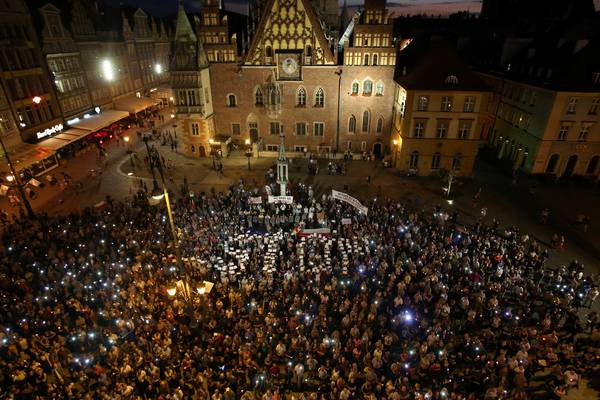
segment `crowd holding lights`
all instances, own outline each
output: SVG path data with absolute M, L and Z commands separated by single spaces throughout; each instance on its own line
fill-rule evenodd
M 580 376 L 598 374 L 600 333 L 596 314 L 587 310 L 598 294 L 597 282 L 583 274 L 578 262 L 554 269 L 546 250 L 512 228 L 501 233 L 483 224 L 465 228 L 441 221 L 431 213 L 414 213 L 391 201 L 370 202 L 368 216 L 329 198 L 314 199 L 305 190 L 295 193 L 295 205 L 248 205 L 248 197 L 257 195 L 236 184 L 225 194 L 185 196 L 173 202 L 174 214 L 182 232 L 181 247 L 192 288 L 205 281 L 216 282 L 213 290 L 196 296 L 193 311 L 168 290 L 180 278 L 170 242 L 158 239 L 169 229 L 162 208 L 150 206 L 144 196 L 137 196 L 128 204 L 109 202 L 108 208 L 15 223 L 5 228 L 0 274 L 0 364 L 3 393 L 14 398 L 147 399 L 282 399 L 287 393 L 301 393 L 311 399 L 496 399 L 557 398 L 578 382 Z M 324 220 L 331 230 L 330 236 L 304 236 L 298 226 Z

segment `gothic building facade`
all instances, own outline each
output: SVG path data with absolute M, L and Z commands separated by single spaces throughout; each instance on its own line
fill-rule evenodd
M 209 85 L 202 79 L 190 79 L 183 87 L 178 65 L 182 56 L 175 51 L 172 62 L 172 81 L 177 103 L 177 115 L 184 119 L 183 126 L 186 155 L 196 157 L 208 154 L 217 138 L 230 137 L 233 142 L 243 143 L 249 138 L 257 150 L 278 151 L 280 132 L 285 134 L 287 151 L 318 153 L 342 152 L 347 149 L 385 154 L 389 141 L 394 94 L 393 80 L 396 51 L 391 22 L 384 0 L 366 0 L 363 11 L 353 16 L 352 29 L 345 35 L 340 35 L 347 27 L 340 27 L 336 1 L 284 0 L 252 1 L 248 23 L 248 40 L 231 30 L 228 15 L 215 0 L 204 0 L 202 17 L 195 17 L 192 24 L 180 6 L 177 25 L 180 30 L 188 23 L 192 32 L 175 36 L 175 47 L 195 46 L 208 63 Z M 196 114 L 186 111 L 191 102 L 205 108 L 205 112 Z M 199 96 L 190 98 L 190 89 Z

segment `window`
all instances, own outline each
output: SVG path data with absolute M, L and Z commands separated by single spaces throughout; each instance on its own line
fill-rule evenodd
M 304 107 L 306 104 L 306 90 L 303 88 L 299 88 L 297 92 L 297 106 Z
M 438 139 L 442 139 L 446 137 L 448 126 L 448 121 L 446 120 L 439 120 L 436 132 L 436 136 Z
M 419 96 L 418 101 L 417 111 L 426 111 L 428 110 L 429 98 L 428 96 Z
M 452 163 L 452 170 L 455 171 L 460 171 L 462 162 L 462 154 L 460 153 L 456 153 L 453 158 Z
M 598 109 L 600 105 L 600 98 L 594 98 L 590 107 L 588 114 L 591 115 L 596 115 L 598 111 Z
M 472 123 L 471 121 L 460 121 L 459 127 L 458 138 L 461 139 L 468 139 L 469 137 L 470 132 Z
M 270 125 L 270 134 L 273 135 L 280 135 L 281 129 L 281 124 L 278 122 L 271 122 Z
M 439 152 L 435 152 L 432 157 L 431 168 L 432 170 L 436 170 L 439 169 L 441 159 L 441 155 Z
M 273 105 L 278 105 L 280 102 L 280 93 L 278 88 L 276 87 L 274 87 L 270 89 L 269 96 L 270 104 Z
M 266 150 L 268 151 L 272 151 L 277 152 L 279 149 L 279 145 L 266 144 Z
M 569 128 L 568 126 L 561 126 L 559 131 L 558 138 L 559 141 L 564 141 L 567 139 Z
M 423 121 L 416 121 L 415 124 L 414 133 L 414 137 L 417 138 L 421 138 L 424 136 L 425 126 L 425 122 Z
M 315 95 L 315 106 L 318 107 L 324 107 L 324 92 L 322 88 L 318 88 Z
M 362 131 L 363 133 L 367 133 L 369 132 L 370 124 L 370 115 L 369 111 L 364 111 L 363 115 L 362 124 Z
M 198 123 L 191 123 L 192 135 L 194 136 L 198 136 L 199 134 L 199 127 Z
M 376 129 L 376 133 L 379 134 L 381 134 L 383 131 L 383 118 L 381 117 L 379 117 L 377 121 Z
M 595 155 L 590 161 L 588 165 L 586 170 L 586 174 L 595 174 L 596 171 L 599 163 L 600 161 L 600 157 L 599 155 Z
M 417 169 L 418 168 L 419 158 L 419 153 L 416 151 L 415 151 L 411 153 L 409 163 L 409 168 L 413 169 Z
M 194 153 L 195 153 L 195 147 L 193 144 L 191 147 L 191 152 Z
M 372 85 L 373 85 L 371 80 L 365 80 L 363 84 L 363 95 L 371 95 L 372 91 Z
M 366 141 L 362 141 L 361 144 L 361 151 L 365 152 L 367 148 L 367 143 Z
M 449 112 L 452 111 L 452 100 L 453 100 L 451 96 L 443 96 L 442 98 L 441 107 L 441 111 L 445 112 Z
M 547 173 L 554 173 L 556 169 L 559 159 L 559 155 L 557 154 L 553 154 L 549 159 L 546 170 Z
M 579 136 L 578 140 L 581 141 L 586 141 L 588 136 L 589 130 L 589 126 L 583 126 L 579 134 Z
M 367 66 L 369 65 L 369 54 L 365 54 L 364 57 L 364 65 Z M 366 40 L 365 38 L 365 42 L 366 44 Z
M 263 97 L 263 93 L 261 89 L 259 88 L 257 88 L 255 94 L 255 105 L 263 105 L 264 103 Z
M 378 65 L 378 56 L 379 55 L 375 54 L 373 56 L 373 65 L 376 66 Z
M 231 125 L 232 135 L 234 135 L 236 136 L 241 134 L 241 125 L 238 123 L 232 123 Z
M 537 97 L 537 93 L 536 92 L 532 92 L 531 95 L 530 102 L 530 106 L 535 106 Z
M 384 85 L 382 81 L 378 81 L 376 85 L 376 93 L 375 91 L 376 96 L 382 96 L 383 94 L 384 89 Z
M 265 53 L 267 58 L 268 57 L 272 57 L 273 55 L 272 47 L 270 46 L 266 46 Z
M 450 85 L 457 85 L 458 83 L 458 78 L 452 74 L 445 79 L 445 84 Z
M 356 131 L 356 119 L 354 115 L 352 115 L 349 120 L 348 127 L 348 132 L 351 133 L 355 133 Z
M 323 137 L 324 135 L 324 123 L 322 122 L 314 122 L 314 128 L 313 132 L 314 136 Z
M 347 150 L 352 150 L 352 141 L 348 141 L 347 144 Z
M 576 113 L 576 109 L 578 101 L 578 98 L 574 97 L 569 98 L 569 102 L 567 108 L 567 114 L 572 114 Z
M 473 96 L 466 96 L 465 99 L 464 108 L 464 112 L 470 112 L 468 113 L 474 112 L 475 106 L 475 97 Z
M 359 89 L 359 83 L 357 82 L 353 82 L 352 86 L 352 90 L 351 94 L 354 95 L 358 95 Z
M 228 106 L 231 107 L 236 107 L 237 105 L 237 104 L 236 96 L 232 94 L 229 95 L 228 96 Z
M 304 122 L 297 122 L 296 125 L 296 135 L 303 136 L 307 135 L 306 134 L 306 123 Z

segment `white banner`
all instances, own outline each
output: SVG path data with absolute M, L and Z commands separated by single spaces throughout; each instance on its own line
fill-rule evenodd
M 268 203 L 281 204 L 293 204 L 293 196 L 268 196 Z
M 334 190 L 332 190 L 332 196 L 333 198 L 338 200 L 343 201 L 351 205 L 366 215 L 368 212 L 368 208 L 362 205 L 362 203 L 357 199 L 345 193 Z
M 352 224 L 352 220 L 349 218 L 342 218 L 341 222 L 343 226 L 344 225 L 350 225 Z
M 314 234 L 319 235 L 329 235 L 331 232 L 329 228 L 315 228 L 313 229 L 304 229 L 300 231 L 299 235 L 302 236 L 306 236 Z
M 254 197 L 249 197 L 248 199 L 248 203 L 251 204 L 261 204 L 262 202 L 262 197 L 258 196 Z

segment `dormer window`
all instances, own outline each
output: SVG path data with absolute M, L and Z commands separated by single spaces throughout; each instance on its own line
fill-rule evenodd
M 452 74 L 445 79 L 445 84 L 450 85 L 457 85 L 458 83 L 458 78 Z

